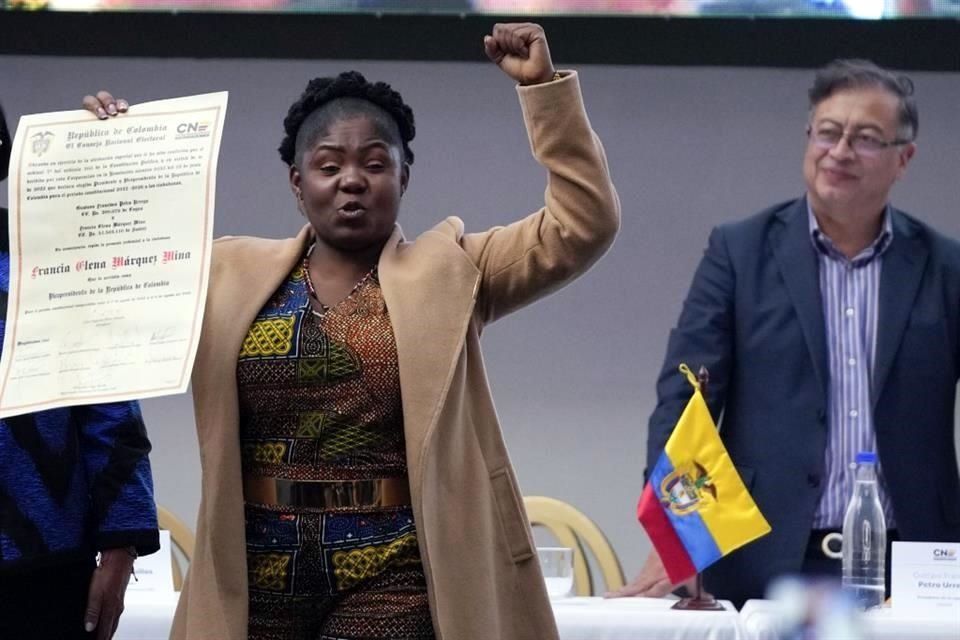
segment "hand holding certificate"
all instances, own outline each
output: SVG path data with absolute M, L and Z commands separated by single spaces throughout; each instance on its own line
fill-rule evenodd
M 21 119 L 13 145 L 9 181 L 10 225 L 10 282 L 7 317 L 0 368 L 0 417 L 62 406 L 150 397 L 183 392 L 187 386 L 198 341 L 206 293 L 212 236 L 216 167 L 227 99 L 225 92 L 138 104 L 114 120 L 96 120 L 88 110 L 29 115 Z

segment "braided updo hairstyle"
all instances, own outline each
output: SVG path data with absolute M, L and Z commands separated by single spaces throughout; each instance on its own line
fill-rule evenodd
M 291 105 L 283 122 L 285 135 L 278 149 L 281 159 L 288 165 L 295 165 L 302 156 L 303 151 L 311 147 L 319 137 L 327 132 L 331 124 L 341 119 L 359 116 L 369 117 L 381 136 L 403 148 L 404 161 L 408 164 L 414 163 L 414 155 L 408 144 L 416 136 L 413 111 L 403 100 L 401 95 L 384 82 L 369 83 L 360 72 L 346 71 L 335 77 L 323 77 L 310 80 L 300 98 Z

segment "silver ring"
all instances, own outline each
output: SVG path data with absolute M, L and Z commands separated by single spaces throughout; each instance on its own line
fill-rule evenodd
M 842 559 L 843 555 L 842 550 L 842 533 L 832 532 L 824 536 L 821 541 L 821 549 L 826 557 L 832 559 Z M 841 550 L 836 552 L 831 550 L 829 545 L 834 539 L 841 543 Z

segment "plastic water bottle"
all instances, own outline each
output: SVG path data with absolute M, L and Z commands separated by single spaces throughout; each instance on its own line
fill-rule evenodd
M 843 525 L 842 560 L 842 587 L 856 602 L 863 610 L 883 604 L 885 592 L 886 521 L 879 498 L 876 469 L 877 455 L 872 452 L 859 452 L 856 457 L 855 487 L 846 511 Z

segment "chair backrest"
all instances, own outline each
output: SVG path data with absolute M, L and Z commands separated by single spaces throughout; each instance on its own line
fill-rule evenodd
M 194 551 L 195 536 L 189 527 L 169 510 L 158 505 L 157 509 L 158 515 L 159 529 L 169 530 L 172 544 L 189 564 Z M 176 554 L 172 552 L 171 558 L 175 591 L 180 591 L 183 583 L 183 572 Z
M 589 551 L 602 574 L 605 588 L 609 590 L 616 590 L 624 585 L 624 575 L 619 561 L 608 540 L 596 524 L 583 513 L 571 505 L 555 498 L 540 496 L 526 496 L 524 501 L 531 526 L 544 526 L 562 545 L 574 549 L 574 590 L 577 596 L 590 596 L 595 594 L 594 582 L 585 551 Z

